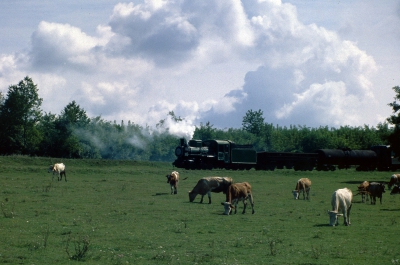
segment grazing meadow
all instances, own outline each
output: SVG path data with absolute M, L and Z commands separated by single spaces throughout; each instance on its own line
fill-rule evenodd
M 388 181 L 392 172 L 358 172 L 353 169 L 324 172 L 316 171 L 303 172 L 283 169 L 274 171 L 178 170 L 181 178 L 177 195 L 171 195 L 165 175 L 175 170 L 170 163 L 103 160 L 75 160 L 10 156 L 0 158 L 0 263 L 17 264 L 400 264 L 400 253 L 398 234 L 400 227 L 400 196 L 390 196 L 388 190 L 383 196 L 383 204 L 362 203 L 360 195 L 354 197 L 350 218 L 352 225 L 345 227 L 341 216 L 337 227 L 328 227 L 331 194 L 338 188 L 349 187 L 355 194 L 356 186 L 363 181 Z M 225 194 L 212 192 L 212 204 L 208 204 L 208 197 L 201 205 L 199 195 L 193 203 L 189 202 L 188 193 L 196 184 L 199 179 L 207 176 L 232 177 L 235 182 L 247 181 L 252 185 L 255 204 L 255 214 L 251 215 L 251 208 L 249 203 L 246 214 L 242 214 L 243 204 L 239 203 L 237 215 L 224 216 L 221 202 L 225 201 Z M 294 200 L 291 192 L 300 177 L 309 177 L 312 182 L 310 200 Z M 66 166 L 67 181 L 58 181 L 47 172 L 49 165 L 56 162 L 63 162 Z

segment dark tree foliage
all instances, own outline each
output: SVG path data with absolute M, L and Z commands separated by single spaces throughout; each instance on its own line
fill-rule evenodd
M 242 124 L 242 128 L 246 131 L 247 131 L 258 136 L 261 134 L 264 123 L 263 113 L 261 109 L 257 110 L 259 111 L 248 110 L 243 118 Z
M 394 126 L 393 132 L 389 137 L 389 142 L 397 158 L 398 157 L 400 156 L 400 103 L 399 105 L 400 97 L 400 86 L 396 86 L 392 88 L 395 92 L 396 94 L 393 102 L 388 104 L 392 109 L 392 113 L 394 113 L 388 118 L 387 119 L 388 123 Z
M 40 141 L 40 136 L 36 127 L 42 115 L 40 107 L 43 99 L 39 98 L 37 85 L 33 83 L 32 79 L 27 76 L 16 85 L 10 85 L 7 96 L 0 108 L 0 125 L 1 129 L 0 134 L 0 152 L 3 154 L 34 154 L 37 149 L 37 145 Z

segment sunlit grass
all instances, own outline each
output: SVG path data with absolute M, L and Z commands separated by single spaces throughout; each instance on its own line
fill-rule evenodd
M 189 177 L 179 183 L 177 195 L 170 195 L 170 188 L 166 181 L 165 175 L 174 169 L 169 163 L 154 163 L 127 161 L 87 160 L 63 160 L 67 167 L 67 182 L 51 181 L 51 174 L 46 173 L 48 166 L 54 159 L 46 158 L 0 157 L 0 201 L 1 205 L 0 226 L 0 263 L 19 264 L 71 264 L 77 262 L 92 264 L 398 264 L 397 234 L 399 230 L 400 197 L 384 195 L 382 204 L 372 205 L 361 202 L 361 196 L 355 196 L 351 216 L 351 226 L 345 227 L 341 218 L 339 227 L 329 227 L 327 211 L 330 207 L 330 197 L 335 189 L 346 187 L 356 191 L 356 186 L 364 180 L 387 181 L 391 172 L 357 172 L 352 169 L 332 172 L 296 172 L 291 170 L 263 171 L 193 171 L 179 170 L 182 178 Z M 223 208 L 219 203 L 225 200 L 225 195 L 212 193 L 213 204 L 199 204 L 200 197 L 190 204 L 187 192 L 194 187 L 198 179 L 206 176 L 230 176 L 236 182 L 247 181 L 252 185 L 255 202 L 255 214 L 240 214 L 243 205 L 239 204 L 238 215 L 222 216 Z M 310 201 L 294 200 L 291 191 L 300 177 L 309 177 L 312 181 Z

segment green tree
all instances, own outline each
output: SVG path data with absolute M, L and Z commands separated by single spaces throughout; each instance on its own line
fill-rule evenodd
M 40 120 L 43 111 L 40 109 L 43 99 L 39 98 L 37 85 L 33 83 L 32 79 L 27 76 L 16 85 L 10 85 L 7 96 L 0 108 L 0 125 L 1 129 L 0 134 L 0 152 L 3 154 L 33 154 L 37 148 L 40 141 L 40 135 L 36 127 L 37 124 Z
M 388 104 L 392 109 L 392 111 L 393 115 L 392 115 L 388 118 L 387 119 L 388 123 L 394 126 L 393 131 L 394 132 L 390 135 L 388 140 L 397 158 L 398 157 L 400 156 L 400 114 L 399 109 L 400 111 L 400 105 L 398 101 L 400 101 L 400 86 L 396 86 L 392 88 L 395 92 L 396 94 L 393 102 Z
M 264 124 L 264 120 L 263 113 L 261 109 L 257 110 L 259 111 L 248 110 L 243 118 L 242 123 L 242 127 L 244 130 L 249 132 L 257 136 L 259 136 L 262 131 L 263 126 Z
M 90 121 L 87 115 L 85 110 L 80 107 L 75 101 L 71 101 L 61 112 L 61 114 L 57 120 L 55 128 L 58 132 L 57 144 L 58 148 L 56 156 L 59 157 L 78 158 L 82 157 L 82 152 L 83 150 L 80 141 L 86 135 L 85 132 L 86 128 Z

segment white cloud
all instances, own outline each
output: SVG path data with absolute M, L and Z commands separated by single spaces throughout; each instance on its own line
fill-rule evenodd
M 395 11 L 399 5 L 394 1 L 387 2 L 392 8 L 379 6 L 376 11 L 370 1 L 345 3 L 345 8 L 320 17 L 308 11 L 315 3 L 302 3 L 274 0 L 266 1 L 243 1 L 235 0 L 226 2 L 138 0 L 131 3 L 116 3 L 109 11 L 109 16 L 89 33 L 73 22 L 79 20 L 72 17 L 66 22 L 59 22 L 41 17 L 34 32 L 29 32 L 31 40 L 30 46 L 11 54 L 1 54 L 0 59 L 0 89 L 4 93 L 10 84 L 15 84 L 28 74 L 38 85 L 40 96 L 44 98 L 43 110 L 57 113 L 73 99 L 92 117 L 100 115 L 107 120 L 130 120 L 136 124 L 154 125 L 164 118 L 177 134 L 180 130 L 188 137 L 196 124 L 209 121 L 217 127 L 240 127 L 242 118 L 248 109 L 263 110 L 266 122 L 281 124 L 304 124 L 309 126 L 377 124 L 390 111 L 386 105 L 392 98 L 390 87 L 400 84 L 396 70 L 399 66 L 399 50 L 394 44 L 400 40 L 398 32 L 399 16 Z M 185 121 L 176 126 L 166 115 L 172 110 Z M 360 14 L 363 24 L 353 15 Z M 337 25 L 329 25 L 330 21 L 336 21 Z M 389 90 L 383 96 L 382 88 Z M 308 21 L 314 15 L 315 21 Z

